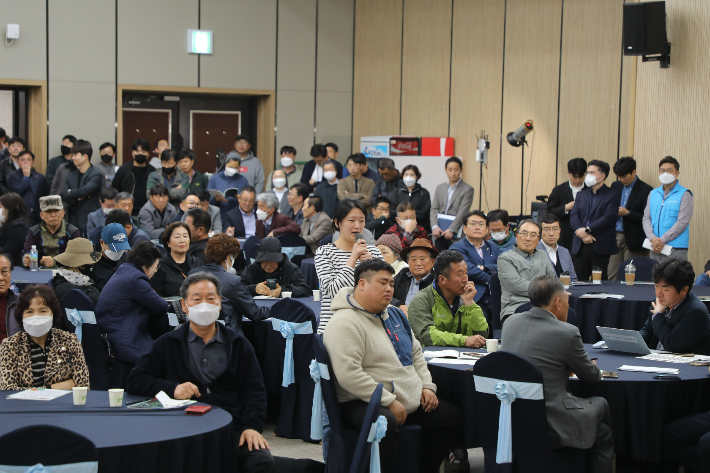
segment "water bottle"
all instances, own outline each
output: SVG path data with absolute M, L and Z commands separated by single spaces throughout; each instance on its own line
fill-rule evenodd
M 36 245 L 32 245 L 32 247 L 30 253 L 30 270 L 33 271 L 38 271 L 39 269 L 39 265 L 38 252 L 36 248 Z

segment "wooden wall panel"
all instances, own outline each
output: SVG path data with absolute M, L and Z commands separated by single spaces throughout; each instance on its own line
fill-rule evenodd
M 507 0 L 503 119 L 502 134 L 503 138 L 501 162 L 501 207 L 509 211 L 511 215 L 520 213 L 521 179 L 521 149 L 510 146 L 505 140 L 507 133 L 514 131 L 530 118 L 534 121 L 535 135 L 527 135 L 531 145 L 525 149 L 525 159 L 523 187 L 528 187 L 525 212 L 529 212 L 531 203 L 536 195 L 549 193 L 555 184 L 555 172 L 557 136 L 557 118 L 562 0 Z M 531 153 L 532 157 L 532 169 L 529 175 Z
M 567 161 L 575 157 L 584 157 L 587 161 L 599 159 L 613 165 L 617 159 L 617 146 L 619 138 L 620 86 L 622 51 L 622 11 L 623 0 L 565 0 L 563 12 L 560 89 L 557 183 L 567 180 Z M 617 178 L 612 172 L 606 181 L 610 183 Z
M 406 135 L 425 136 L 448 136 L 451 39 L 452 5 L 451 0 L 404 0 L 404 13 L 402 47 L 402 102 L 401 133 Z
M 464 162 L 464 180 L 475 187 L 473 207 L 488 211 L 498 207 L 498 190 L 500 165 L 501 99 L 502 90 L 505 0 L 459 0 L 454 3 L 454 17 L 452 45 L 450 135 L 455 137 L 455 152 Z M 489 135 L 490 145 L 488 166 L 482 169 L 480 164 L 475 161 L 477 143 L 476 136 L 483 130 Z M 480 186 L 482 171 L 485 189 Z
M 671 67 L 667 69 L 660 69 L 657 62 L 646 63 L 638 62 L 637 69 L 636 102 L 636 117 L 634 146 L 640 177 L 655 187 L 659 186 L 658 177 L 658 163 L 665 155 L 673 155 L 680 163 L 679 182 L 694 193 L 694 211 L 691 224 L 689 257 L 697 274 L 702 272 L 705 263 L 710 257 L 710 225 L 706 217 L 710 209 L 710 195 L 707 184 L 710 179 L 710 168 L 707 164 L 707 145 L 704 138 L 707 134 L 707 124 L 710 120 L 710 110 L 707 105 L 710 101 L 710 59 L 707 54 L 707 45 L 710 41 L 710 32 L 707 27 L 710 22 L 710 2 L 691 2 L 680 0 L 666 0 L 666 9 L 669 40 L 672 44 Z
M 401 69 L 402 37 L 402 0 L 357 0 L 356 7 L 354 77 L 353 101 L 356 105 L 353 111 L 353 150 L 359 150 L 360 136 L 398 134 L 400 121 Z

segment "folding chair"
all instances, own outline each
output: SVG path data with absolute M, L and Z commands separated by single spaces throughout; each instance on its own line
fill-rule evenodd
M 491 295 L 490 305 L 492 314 L 491 317 L 492 321 L 491 326 L 493 337 L 500 339 L 500 335 L 502 330 L 502 324 L 500 319 L 502 290 L 499 278 L 498 273 L 494 273 L 489 280 L 489 284 Z
M 250 265 L 256 257 L 257 253 L 260 243 L 261 239 L 255 236 L 250 236 L 252 237 L 247 238 L 242 247 L 242 251 L 244 255 L 246 266 Z

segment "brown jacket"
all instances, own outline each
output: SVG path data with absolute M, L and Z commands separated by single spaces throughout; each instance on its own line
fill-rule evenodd
M 271 228 L 274 238 L 285 233 L 293 233 L 300 236 L 301 231 L 301 227 L 287 216 L 280 213 L 275 213 L 272 215 Z M 257 219 L 255 226 L 255 236 L 262 239 L 269 235 L 265 230 L 265 222 Z
M 373 180 L 363 176 L 362 175 L 358 181 L 358 193 L 355 192 L 355 181 L 351 175 L 339 180 L 337 186 L 337 194 L 339 199 L 353 198 L 361 201 L 365 208 L 366 212 L 370 211 L 372 207 L 371 200 L 372 194 L 375 188 L 375 184 Z
M 89 373 L 85 360 L 81 344 L 75 334 L 52 328 L 45 372 L 45 386 L 49 387 L 54 384 L 72 379 L 77 387 L 89 387 Z M 5 339 L 0 346 L 0 390 L 20 390 L 34 387 L 31 363 L 29 337 L 25 331 L 21 331 L 16 334 Z
M 332 219 L 324 212 L 322 211 L 315 214 L 312 219 L 305 217 L 301 225 L 301 237 L 304 239 L 311 249 L 314 255 L 318 248 L 320 240 L 333 233 L 332 226 Z M 311 223 L 314 222 L 314 228 L 311 233 Z

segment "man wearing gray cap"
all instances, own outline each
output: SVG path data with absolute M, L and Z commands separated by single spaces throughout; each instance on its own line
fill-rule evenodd
M 64 252 L 69 240 L 80 237 L 80 230 L 75 226 L 64 221 L 65 212 L 62 203 L 62 198 L 56 194 L 39 198 L 41 223 L 30 228 L 23 249 L 23 266 L 30 267 L 30 253 L 32 246 L 36 246 L 40 265 L 46 267 L 54 267 L 54 257 Z

